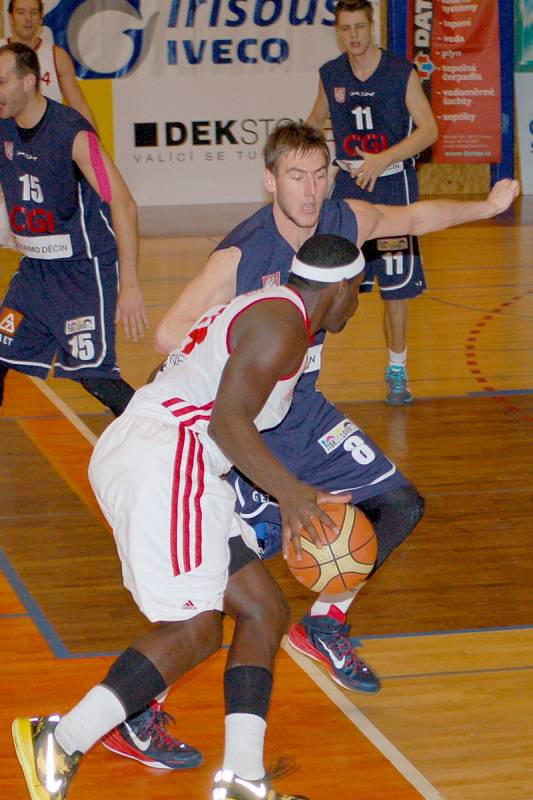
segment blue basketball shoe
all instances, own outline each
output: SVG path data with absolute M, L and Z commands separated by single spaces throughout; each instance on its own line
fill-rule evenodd
M 146 766 L 161 769 L 184 769 L 199 766 L 203 761 L 202 754 L 194 748 L 172 737 L 167 729 L 168 724 L 175 721 L 173 717 L 162 709 L 162 704 L 155 699 L 148 707 L 134 716 L 129 717 L 126 721 L 113 729 L 100 740 L 104 747 L 115 753 L 138 761 Z
M 379 679 L 357 654 L 353 649 L 348 638 L 350 627 L 331 616 L 323 615 L 314 616 L 307 614 L 300 621 L 289 629 L 288 638 L 290 645 L 300 652 L 322 663 L 327 669 L 332 679 L 344 688 L 369 694 L 378 692 L 381 687 Z
M 389 390 L 385 402 L 390 405 L 405 405 L 412 402 L 413 396 L 408 386 L 407 372 L 404 366 L 396 365 L 390 365 L 386 367 L 385 377 L 385 381 Z

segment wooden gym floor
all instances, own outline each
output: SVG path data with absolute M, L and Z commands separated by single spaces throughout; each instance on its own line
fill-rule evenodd
M 327 679 L 318 665 L 280 653 L 268 740 L 268 761 L 284 756 L 294 761 L 297 770 L 279 786 L 309 795 L 312 800 L 438 800 L 531 800 L 533 796 L 533 561 L 531 557 L 533 450 L 533 202 L 525 198 L 502 218 L 423 238 L 428 291 L 410 305 L 409 370 L 416 401 L 410 408 L 391 409 L 382 404 L 385 355 L 381 331 L 381 301 L 377 295 L 362 297 L 360 309 L 344 333 L 328 341 L 321 388 L 378 441 L 426 497 L 427 513 L 411 538 L 391 557 L 358 598 L 349 617 L 363 655 L 382 677 L 383 689 L 375 698 L 346 693 Z M 118 558 L 87 483 L 86 466 L 95 437 L 111 419 L 74 382 L 49 380 L 46 384 L 10 373 L 0 424 L 0 623 L 4 651 L 0 663 L 0 796 L 16 800 L 27 796 L 9 736 L 12 716 L 66 711 L 106 670 L 113 656 L 146 626 L 121 584 Z M 211 777 L 221 758 L 223 716 L 221 682 L 223 651 L 178 683 L 167 704 L 177 719 L 176 733 L 205 752 L 206 765 L 190 772 L 162 773 L 113 755 L 97 745 L 84 760 L 70 792 L 72 800 L 136 798 L 207 800 Z M 150 342 L 157 320 L 183 285 L 200 267 L 219 237 L 143 239 L 141 249 L 141 277 L 152 328 L 141 345 L 120 341 L 119 354 L 124 376 L 138 387 L 159 359 Z M 297 585 L 278 558 L 270 564 L 288 596 L 296 620 L 313 598 Z M 1 289 L 15 269 L 14 257 L 2 250 Z

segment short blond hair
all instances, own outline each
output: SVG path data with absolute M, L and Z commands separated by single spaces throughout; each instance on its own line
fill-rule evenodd
M 373 22 L 373 8 L 372 3 L 367 0 L 338 0 L 338 1 L 335 7 L 335 25 L 339 24 L 339 14 L 344 11 L 347 12 L 364 11 L 367 17 L 369 22 Z
M 330 155 L 324 134 L 320 130 L 305 122 L 288 121 L 280 123 L 272 130 L 267 139 L 263 149 L 265 167 L 271 172 L 275 174 L 281 157 L 290 153 L 299 152 L 306 155 L 313 151 L 319 151 L 323 154 L 326 167 L 329 163 Z

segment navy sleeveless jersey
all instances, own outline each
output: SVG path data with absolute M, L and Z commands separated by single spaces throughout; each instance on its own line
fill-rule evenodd
M 234 246 L 240 249 L 241 257 L 237 272 L 236 295 L 269 286 L 286 284 L 295 251 L 277 229 L 271 205 L 266 205 L 229 233 L 216 249 L 224 249 Z M 295 389 L 293 405 L 283 424 L 285 426 L 298 427 L 303 420 L 307 421 L 310 410 L 309 403 L 321 396 L 315 388 L 319 373 L 321 348 L 326 334 L 320 331 L 314 338 L 309 350 L 308 364 Z M 336 200 L 325 200 L 321 210 L 316 233 L 328 233 L 343 236 L 353 242 L 357 241 L 357 224 L 355 216 L 346 203 Z
M 336 161 L 343 167 L 342 161 L 358 163 L 362 157 L 355 148 L 374 155 L 390 148 L 410 135 L 414 123 L 406 106 L 407 85 L 414 67 L 410 62 L 382 49 L 380 61 L 374 73 L 365 81 L 359 80 L 354 74 L 346 53 L 323 65 L 320 70 L 320 77 L 327 97 L 335 142 Z M 395 300 L 418 296 L 426 286 L 417 237 L 404 236 L 398 239 L 394 251 L 394 257 L 386 256 L 390 244 L 382 245 L 376 240 L 367 241 L 363 247 L 366 263 L 366 276 L 360 291 L 369 291 L 377 277 L 383 299 Z M 409 158 L 401 162 L 393 164 L 378 178 L 372 192 L 360 187 L 348 170 L 341 168 L 336 175 L 332 195 L 336 199 L 358 199 L 386 205 L 408 205 L 418 200 L 418 184 L 414 159 Z
M 325 334 L 321 332 L 314 339 L 308 351 L 308 363 L 296 386 L 290 410 L 279 426 L 261 433 L 272 453 L 300 480 L 331 491 L 352 490 L 353 503 L 407 483 L 395 466 L 372 440 L 318 391 L 316 385 L 321 363 L 321 349 Z M 236 246 L 241 252 L 236 279 L 236 293 L 241 294 L 266 286 L 287 283 L 294 251 L 277 229 L 271 206 L 265 206 L 229 233 L 216 249 L 221 250 Z M 265 522 L 279 524 L 279 510 L 274 500 L 264 495 L 233 469 L 228 478 L 234 487 L 237 495 L 236 509 L 241 516 L 255 526 Z M 316 232 L 341 235 L 356 243 L 358 234 L 356 217 L 344 200 L 328 199 L 322 207 Z M 274 550 L 281 544 L 278 538 Z
M 375 154 L 389 148 L 408 136 L 412 129 L 412 120 L 405 103 L 408 80 L 414 67 L 410 62 L 387 51 L 382 51 L 381 59 L 374 73 L 364 82 L 355 77 L 346 53 L 324 64 L 320 69 L 320 76 L 328 101 L 335 142 L 336 159 L 360 159 L 355 147 L 359 147 L 362 151 Z
M 221 241 L 215 250 L 222 250 L 234 246 L 240 249 L 241 257 L 238 267 L 237 276 L 236 295 L 273 285 L 282 285 L 287 282 L 292 260 L 295 252 L 286 240 L 279 232 L 274 219 L 272 205 L 266 205 L 234 229 Z M 328 233 L 343 236 L 353 242 L 357 241 L 358 230 L 355 215 L 345 202 L 333 200 L 325 200 L 321 210 L 316 233 Z
M 82 260 L 97 257 L 110 261 L 116 258 L 116 243 L 111 227 L 109 206 L 103 202 L 85 179 L 72 159 L 72 146 L 79 131 L 93 131 L 92 127 L 76 110 L 48 99 L 45 114 L 33 136 L 27 141 L 22 137 L 13 119 L 0 120 L 0 174 L 10 221 L 10 226 L 20 251 L 28 257 L 43 260 Z

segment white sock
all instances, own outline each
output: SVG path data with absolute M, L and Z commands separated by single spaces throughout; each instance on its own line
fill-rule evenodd
M 256 715 L 244 713 L 234 713 L 225 716 L 225 747 L 223 763 L 223 769 L 230 770 L 240 777 L 246 780 L 261 780 L 265 774 L 263 759 L 263 751 L 266 728 L 266 722 L 263 718 Z
M 126 719 L 126 713 L 122 704 L 110 689 L 102 685 L 96 685 L 85 696 L 73 709 L 60 719 L 55 731 L 55 737 L 60 746 L 70 755 L 76 751 L 84 753 L 106 733 Z
M 310 610 L 311 616 L 320 615 L 329 615 L 332 604 L 335 606 L 346 615 L 351 605 L 359 591 L 363 588 L 363 581 L 348 593 L 336 597 L 334 596 L 320 595 L 317 601 L 312 606 Z
M 399 353 L 393 351 L 388 348 L 389 360 L 389 366 L 401 366 L 405 367 L 407 358 L 407 347 L 403 352 Z

